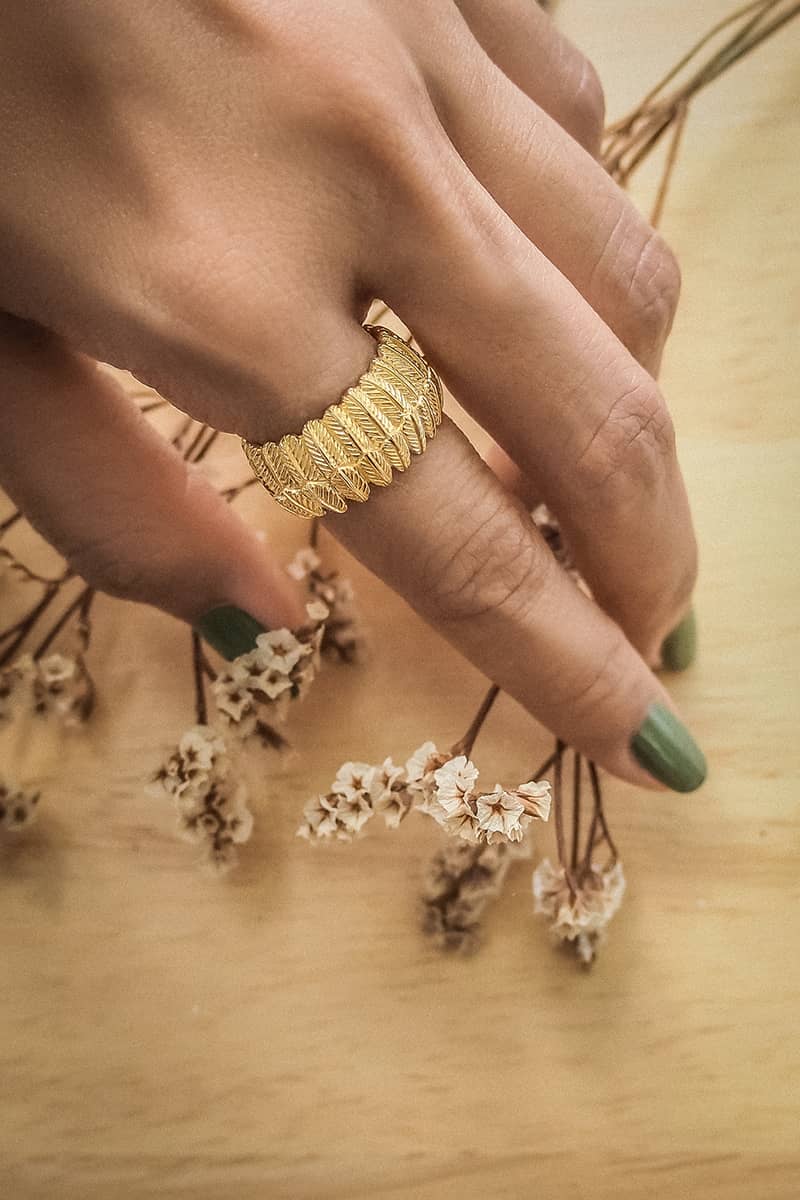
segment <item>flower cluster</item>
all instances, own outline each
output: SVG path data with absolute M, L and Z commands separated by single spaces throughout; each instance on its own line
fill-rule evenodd
M 554 941 L 572 944 L 579 959 L 586 965 L 590 965 L 596 956 L 597 949 L 604 939 L 607 926 L 618 910 L 625 892 L 626 883 L 621 863 L 617 861 L 604 869 L 595 864 L 581 874 L 579 883 L 571 885 L 564 866 L 554 866 L 549 859 L 543 859 L 534 870 L 532 881 L 535 912 L 550 921 L 549 929 Z
M 426 742 L 400 767 L 389 758 L 378 766 L 349 762 L 341 767 L 328 793 L 311 798 L 304 808 L 304 821 L 297 833 L 308 840 L 353 840 L 376 813 L 383 813 L 387 826 L 395 829 L 412 807 L 433 817 L 446 832 L 473 844 L 492 844 L 496 842 L 520 842 L 533 819 L 548 820 L 550 805 L 550 785 L 546 782 L 529 782 L 509 791 L 497 784 L 493 792 L 481 795 L 477 790 L 478 771 L 472 762 L 463 755 L 452 757 L 440 753 L 432 742 Z
M 298 581 L 305 580 L 312 596 L 324 603 L 329 611 L 321 646 L 322 651 L 332 651 L 347 663 L 358 663 L 365 659 L 368 649 L 368 641 L 355 602 L 355 596 L 351 582 L 334 571 L 322 572 L 320 555 L 311 547 L 305 547 L 298 552 L 287 568 L 288 574 Z
M 177 747 L 157 773 L 155 781 L 173 799 L 178 816 L 177 831 L 180 837 L 201 847 L 203 863 L 217 873 L 224 873 L 236 864 L 237 859 L 236 846 L 249 840 L 253 826 L 253 817 L 247 806 L 247 785 L 234 780 L 227 746 L 218 732 L 207 725 L 197 725 L 184 733 Z
M 526 851 L 512 843 L 498 842 L 488 845 L 472 845 L 460 839 L 447 839 L 430 862 L 422 888 L 422 929 L 438 949 L 467 954 L 474 952 L 479 946 L 481 920 L 487 905 L 499 895 L 511 862 Z
M 31 824 L 35 820 L 40 793 L 28 791 L 6 780 L 0 779 L 0 829 L 12 832 L 20 832 Z
M 276 746 L 286 744 L 272 725 L 285 719 L 291 701 L 305 696 L 319 668 L 321 647 L 328 613 L 328 607 L 318 599 L 306 605 L 308 623 L 295 633 L 283 628 L 259 634 L 253 651 L 240 656 L 224 671 L 218 674 L 211 685 L 221 726 L 244 741 L 256 734 L 264 744 Z
M 36 661 L 29 653 L 22 656 L 0 674 L 0 721 L 10 717 L 13 705 L 40 716 L 54 716 L 66 726 L 74 726 L 84 723 L 91 713 L 94 703 L 94 686 L 82 656 L 74 657 L 53 653 Z
M 379 766 L 350 761 L 341 766 L 328 793 L 311 798 L 304 807 L 304 820 L 296 834 L 309 840 L 326 840 L 334 837 L 349 842 L 361 834 L 366 823 L 378 813 L 382 814 L 387 827 L 395 830 L 411 807 L 411 797 L 406 786 L 406 778 L 403 768 L 395 766 L 388 758 Z

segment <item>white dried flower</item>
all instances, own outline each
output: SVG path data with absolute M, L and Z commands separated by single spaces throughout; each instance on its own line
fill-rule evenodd
M 311 602 L 306 607 L 309 623 L 295 634 L 287 629 L 274 630 L 259 635 L 253 650 L 240 656 L 213 680 L 211 687 L 221 725 L 243 741 L 256 734 L 265 745 L 280 747 L 287 743 L 273 726 L 285 720 L 291 702 L 304 696 L 316 675 L 319 665 L 319 650 L 328 610 L 320 602 Z
M 549 819 L 551 808 L 551 784 L 547 781 L 529 781 L 512 790 L 512 794 L 522 800 L 527 814 L 546 823 Z
M 31 825 L 35 819 L 38 810 L 37 806 L 40 798 L 40 793 L 27 790 L 7 780 L 0 779 L 0 830 L 16 833 L 20 833 Z
M 329 608 L 320 598 L 307 603 L 306 610 L 309 617 L 313 622 L 321 623 L 327 620 L 330 614 Z
M 286 569 L 295 580 L 305 580 L 314 602 L 324 604 L 326 610 L 324 635 L 321 644 L 321 649 L 334 651 L 347 662 L 362 661 L 369 644 L 355 605 L 355 594 L 351 583 L 335 571 L 323 572 L 319 555 L 312 547 L 300 549 Z
M 478 777 L 478 771 L 474 764 L 462 754 L 447 761 L 434 772 L 436 787 L 436 799 L 447 816 L 455 815 L 463 806 L 466 798 L 471 796 Z
M 476 803 L 477 830 L 481 832 L 489 844 L 495 841 L 521 841 L 527 825 L 531 823 L 532 818 L 526 815 L 524 805 L 520 799 L 497 784 L 492 793 L 478 796 Z
M 591 963 L 603 939 L 609 923 L 620 907 L 626 885 L 622 864 L 618 861 L 605 869 L 594 863 L 582 875 L 572 892 L 564 866 L 555 866 L 545 858 L 537 867 L 533 874 L 534 911 L 550 921 L 549 929 L 554 940 L 573 944 L 581 961 Z
M 173 799 L 177 816 L 177 832 L 180 837 L 201 847 L 203 865 L 218 874 L 226 872 L 237 862 L 235 846 L 249 840 L 253 827 L 253 816 L 248 807 L 248 787 L 233 774 L 228 748 L 220 732 L 207 725 L 199 725 L 185 731 L 177 747 L 157 774 L 156 781 Z
M 390 757 L 378 766 L 374 767 L 370 788 L 370 797 L 373 810 L 383 816 L 387 828 L 397 829 L 411 806 L 411 797 L 408 792 L 406 770 L 401 766 L 394 764 Z
M 297 835 L 308 840 L 324 840 L 335 835 L 337 826 L 337 809 L 335 798 L 320 794 L 308 800 L 303 810 L 304 821 L 297 831 Z
M 491 844 L 498 841 L 519 843 L 532 819 L 546 820 L 549 813 L 549 784 L 531 782 L 509 792 L 497 784 L 494 794 L 476 796 L 477 768 L 464 754 L 450 758 L 436 750 L 434 742 L 428 741 L 418 748 L 402 767 L 387 758 L 379 766 L 357 761 L 342 764 L 327 795 L 313 798 L 304 808 L 304 821 L 296 833 L 309 840 L 324 840 L 332 836 L 347 840 L 360 833 L 372 816 L 381 812 L 388 828 L 396 829 L 413 806 L 415 810 L 431 816 L 451 835 L 472 843 Z
M 56 653 L 40 660 L 38 664 L 39 676 L 45 686 L 62 684 L 75 677 L 77 666 L 75 659 Z
M 347 762 L 340 767 L 332 785 L 331 791 L 348 799 L 369 798 L 370 789 L 374 778 L 375 768 L 366 763 L 358 762 Z
M 264 669 L 281 673 L 287 677 L 306 649 L 289 629 L 280 629 L 260 634 L 256 640 L 256 648 L 250 657 Z
M 0 723 L 12 715 L 13 710 L 32 712 L 41 717 L 55 716 L 66 726 L 82 725 L 91 713 L 94 701 L 94 686 L 82 657 L 76 659 L 55 653 L 37 661 L 28 652 L 0 673 Z
M 308 546 L 298 550 L 294 557 L 287 567 L 287 573 L 297 581 L 301 581 L 307 577 L 320 566 L 321 560 L 316 551 L 312 547 Z

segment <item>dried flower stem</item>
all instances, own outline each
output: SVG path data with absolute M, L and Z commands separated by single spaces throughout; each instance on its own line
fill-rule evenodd
M 204 442 L 202 439 L 196 439 L 195 442 L 199 441 L 202 443 L 196 449 L 193 456 L 190 450 L 186 452 L 186 458 L 193 463 L 198 463 L 202 461 L 220 436 L 220 431 L 209 427 L 205 425 L 204 429 L 207 435 Z
M 10 640 L 0 655 L 0 667 L 4 666 L 12 660 L 40 618 L 51 604 L 59 592 L 62 580 L 48 586 L 40 600 L 19 621 L 0 633 L 0 643 Z
M 800 13 L 800 3 L 787 4 L 785 0 L 759 0 L 738 9 L 707 32 L 651 90 L 631 113 L 606 128 L 602 160 L 611 175 L 623 186 L 675 122 L 685 123 L 687 104 L 701 90 Z M 665 90 L 716 36 L 732 26 L 737 28 L 720 48 L 706 59 L 684 83 L 665 95 Z M 656 217 L 661 215 L 667 183 L 663 179 L 660 190 L 664 193 L 656 203 Z M 667 181 L 672 172 L 677 154 L 676 146 L 666 172 Z
M 196 631 L 192 630 L 191 635 L 193 673 L 195 692 L 195 709 L 197 725 L 206 726 L 208 714 L 204 675 L 211 669 L 205 658 L 200 637 Z
M 478 709 L 465 734 L 457 741 L 453 745 L 450 751 L 450 757 L 462 756 L 470 757 L 477 737 L 500 692 L 499 685 L 492 684 L 484 696 Z
M 4 535 L 11 528 L 22 518 L 23 514 L 18 509 L 0 523 L 0 536 Z
M 594 812 L 612 856 L 613 863 L 617 861 L 619 857 L 617 849 L 609 830 L 604 811 L 599 777 L 596 765 L 591 760 L 588 764 L 594 803 Z
M 222 490 L 221 495 L 229 504 L 245 491 L 257 484 L 261 481 L 255 476 L 251 476 L 241 483 Z
M 39 583 L 48 586 L 56 583 L 60 583 L 65 577 L 63 575 L 55 578 L 51 577 L 46 577 L 36 572 L 5 547 L 0 546 L 0 557 L 6 560 L 10 565 L 11 569 L 22 576 L 26 581 Z
M 89 610 L 95 594 L 95 589 L 87 585 L 67 607 L 33 652 L 34 661 L 40 659 L 46 652 L 69 621 L 78 612 L 85 631 L 88 628 L 88 618 Z M 88 643 L 88 636 L 85 632 L 82 637 L 87 637 Z
M 689 109 L 688 102 L 682 102 L 678 108 L 664 166 L 650 215 L 650 223 L 655 228 L 659 225 L 662 217 L 668 191 L 677 162 L 679 149 L 681 144 Z
M 581 770 L 582 758 L 578 751 L 574 749 L 573 754 L 573 812 L 572 831 L 571 868 L 574 872 L 578 865 L 578 849 L 580 833 L 581 807 Z

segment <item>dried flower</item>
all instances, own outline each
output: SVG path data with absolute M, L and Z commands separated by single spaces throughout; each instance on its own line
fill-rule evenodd
M 511 863 L 519 854 L 517 848 L 505 843 L 471 845 L 461 840 L 448 839 L 432 859 L 423 883 L 422 900 L 422 929 L 438 948 L 465 954 L 473 953 L 479 945 L 481 920 L 488 904 L 499 894 Z
M 402 768 L 387 757 L 379 766 L 349 762 L 341 767 L 327 794 L 310 799 L 304 810 L 304 821 L 296 833 L 309 840 L 325 840 L 334 836 L 345 841 L 359 835 L 370 818 L 380 811 L 388 828 L 396 829 L 412 807 L 432 817 L 450 834 L 471 843 L 491 844 L 498 841 L 520 842 L 533 819 L 547 820 L 549 813 L 549 784 L 529 782 L 509 792 L 498 785 L 490 795 L 476 795 L 478 768 L 464 755 L 449 757 L 439 752 L 430 740 L 417 749 Z
M 10 717 L 13 707 L 32 712 L 41 717 L 55 716 L 67 727 L 84 723 L 92 711 L 94 700 L 94 685 L 81 654 L 76 658 L 55 653 L 36 661 L 30 654 L 24 654 L 0 674 L 0 721 Z
M 234 777 L 228 748 L 220 732 L 207 725 L 199 725 L 185 731 L 175 750 L 156 774 L 155 781 L 174 801 L 177 814 L 177 832 L 180 837 L 201 847 L 203 864 L 216 873 L 224 873 L 236 864 L 236 846 L 249 840 L 253 826 L 253 817 L 247 805 L 248 795 L 246 785 Z
M 36 817 L 40 793 L 26 790 L 6 780 L 0 779 L 0 829 L 14 833 L 19 833 L 32 824 Z
M 605 935 L 608 924 L 619 909 L 626 887 L 622 865 L 618 860 L 604 869 L 594 863 L 580 875 L 580 879 L 572 888 L 564 866 L 554 866 L 549 859 L 543 859 L 533 873 L 532 886 L 534 897 L 534 911 L 550 921 L 549 929 L 555 941 L 572 944 L 580 960 L 587 965 L 591 964 Z
M 238 657 L 227 669 L 219 673 L 211 685 L 221 726 L 244 741 L 256 734 L 265 745 L 283 746 L 286 742 L 273 726 L 285 720 L 291 701 L 304 698 L 319 668 L 321 641 L 329 609 L 316 599 L 306 606 L 308 623 L 296 633 L 283 629 L 266 632 L 258 636 L 254 650 Z
M 298 581 L 305 580 L 312 596 L 324 603 L 328 611 L 321 648 L 323 652 L 332 650 L 343 660 L 351 663 L 364 661 L 368 647 L 368 641 L 355 602 L 355 595 L 351 582 L 336 571 L 322 571 L 320 556 L 311 546 L 300 549 L 287 567 L 288 573 Z
M 533 820 L 548 820 L 550 808 L 550 785 L 546 781 L 525 783 L 510 791 L 497 784 L 490 794 L 476 794 L 478 771 L 471 761 L 461 755 L 448 760 L 433 772 L 434 789 L 418 807 L 433 817 L 446 831 L 467 841 L 491 844 L 498 841 L 520 842 Z
M 31 701 L 33 681 L 36 675 L 36 667 L 31 655 L 23 655 L 10 666 L 0 672 L 0 723 L 10 719 L 15 708 L 22 707 L 26 703 Z

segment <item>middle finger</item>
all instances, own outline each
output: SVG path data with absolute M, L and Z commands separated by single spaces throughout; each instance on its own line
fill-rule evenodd
M 455 11 L 450 22 L 420 48 L 429 91 L 442 123 L 464 162 L 509 216 L 573 284 L 646 369 L 656 374 L 681 287 L 678 267 L 668 247 L 603 168 L 573 137 L 495 64 Z M 441 41 L 446 27 L 450 44 L 445 48 Z

